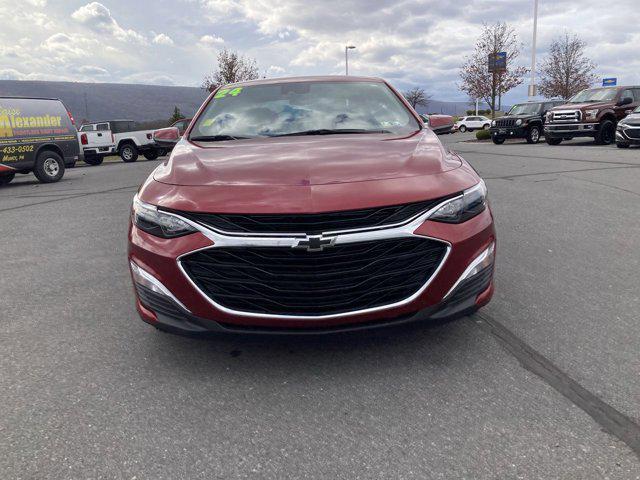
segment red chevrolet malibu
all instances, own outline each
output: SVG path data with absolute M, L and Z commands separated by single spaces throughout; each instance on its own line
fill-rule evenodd
M 129 236 L 129 261 L 136 294 L 136 307 L 143 320 L 160 329 L 180 333 L 228 332 L 245 333 L 327 333 L 452 318 L 470 314 L 491 300 L 496 237 L 484 182 L 467 162 L 445 148 L 398 92 L 382 79 L 357 77 L 306 77 L 252 81 L 229 85 L 212 92 L 180 140 L 176 128 L 156 131 L 158 139 L 177 142 L 169 159 L 157 167 L 134 197 Z

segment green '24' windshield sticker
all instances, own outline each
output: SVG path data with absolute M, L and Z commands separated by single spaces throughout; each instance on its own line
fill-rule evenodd
M 217 99 L 229 97 L 235 97 L 239 95 L 242 91 L 244 89 L 241 87 L 231 89 L 227 88 L 225 89 L 221 89 L 214 94 L 214 99 Z

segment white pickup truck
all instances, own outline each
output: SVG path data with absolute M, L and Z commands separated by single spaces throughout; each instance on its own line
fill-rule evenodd
M 135 162 L 141 153 L 149 160 L 153 160 L 166 153 L 165 149 L 157 145 L 153 139 L 153 130 L 136 130 L 136 122 L 130 120 L 113 120 L 109 121 L 88 123 L 82 124 L 78 131 L 79 141 L 84 154 L 84 162 L 93 165 L 100 165 L 105 157 L 118 154 L 124 162 Z

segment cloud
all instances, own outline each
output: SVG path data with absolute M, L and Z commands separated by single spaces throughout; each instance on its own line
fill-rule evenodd
M 152 41 L 154 44 L 165 45 L 174 45 L 174 41 L 167 35 L 163 33 L 160 33 L 155 36 Z
M 142 72 L 129 75 L 122 79 L 126 83 L 150 84 L 155 85 L 176 85 L 175 80 L 170 76 L 163 73 L 155 72 Z
M 72 68 L 72 71 L 83 75 L 96 76 L 100 77 L 109 75 L 109 72 L 105 69 L 101 67 L 97 66 L 89 65 L 84 65 Z
M 200 38 L 199 42 L 207 46 L 216 46 L 224 44 L 224 39 L 220 37 L 215 35 L 211 35 L 207 34 L 208 35 L 204 35 Z
M 98 2 L 91 2 L 79 8 L 71 14 L 71 18 L 84 25 L 99 32 L 111 34 L 116 38 L 122 41 L 134 41 L 140 43 L 146 43 L 146 39 L 140 34 L 133 30 L 122 28 L 111 14 L 108 8 Z

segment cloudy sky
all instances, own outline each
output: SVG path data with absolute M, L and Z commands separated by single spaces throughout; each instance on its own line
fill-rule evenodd
M 533 0 L 319 0 L 102 0 L 93 2 L 74 0 L 0 0 L 0 79 L 38 79 L 199 86 L 204 75 L 215 66 L 216 51 L 225 47 L 255 58 L 264 74 L 269 77 L 314 74 L 341 74 L 344 70 L 344 44 L 351 43 L 358 47 L 350 52 L 350 73 L 385 77 L 401 89 L 416 85 L 422 86 L 438 100 L 467 100 L 457 87 L 459 67 L 473 46 L 483 22 L 507 21 L 516 28 L 523 46 L 520 62 L 530 66 Z M 551 39 L 566 31 L 580 35 L 588 44 L 588 54 L 597 63 L 599 76 L 617 76 L 622 83 L 640 83 L 640 0 L 619 0 L 609 4 L 600 0 L 540 0 L 538 56 L 543 56 Z M 511 92 L 506 101 L 522 100 L 526 95 L 526 85 Z

